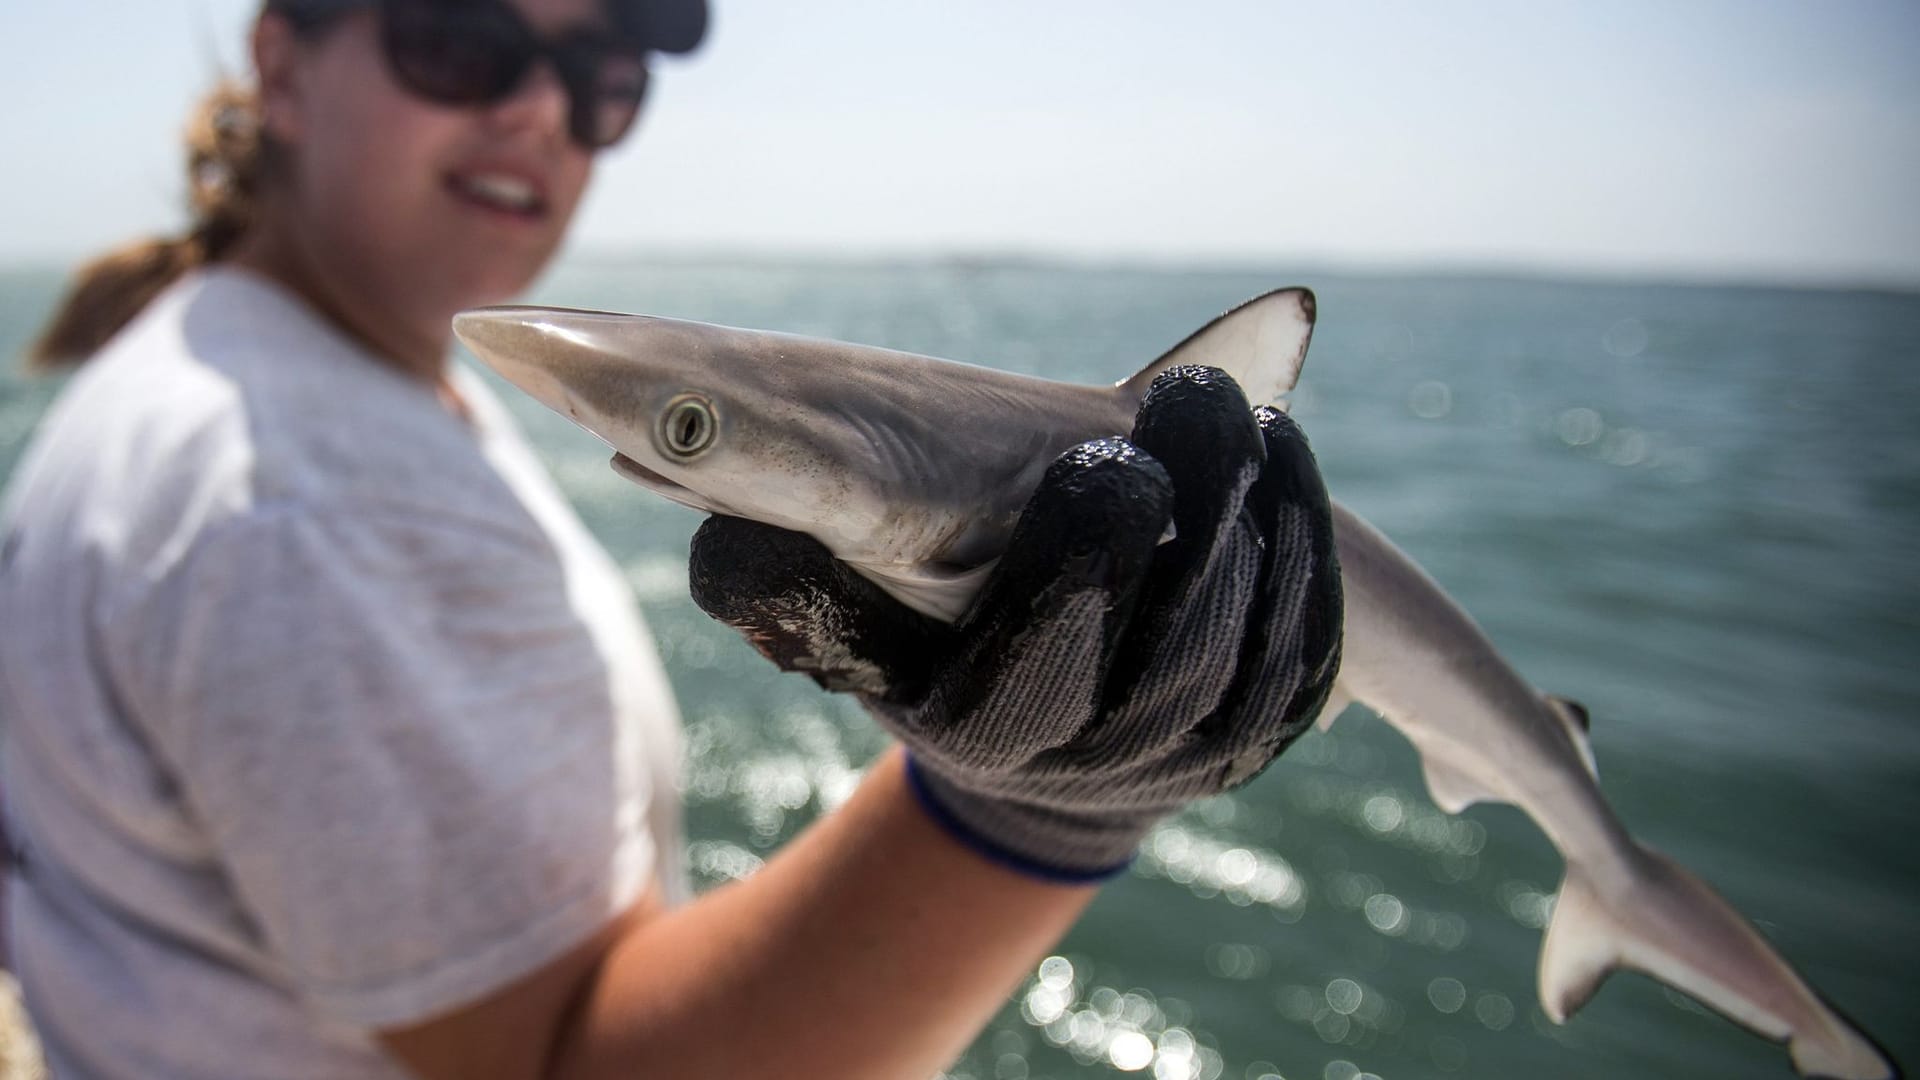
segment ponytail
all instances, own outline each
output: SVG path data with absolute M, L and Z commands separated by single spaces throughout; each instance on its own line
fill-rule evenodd
M 264 157 L 255 91 L 226 80 L 214 88 L 195 108 L 185 130 L 191 224 L 183 236 L 139 241 L 94 259 L 80 269 L 56 312 L 27 353 L 27 367 L 43 371 L 82 363 L 131 321 L 154 297 L 190 270 L 225 257 L 251 224 L 257 203 Z

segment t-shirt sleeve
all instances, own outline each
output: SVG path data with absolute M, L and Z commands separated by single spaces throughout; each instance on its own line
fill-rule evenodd
M 539 533 L 385 509 L 325 512 L 293 508 L 260 512 L 218 528 L 117 622 L 139 717 L 197 813 L 241 903 L 294 991 L 335 1020 L 371 1029 L 412 1023 L 484 995 L 583 941 L 632 900 L 653 872 L 654 851 L 642 819 L 647 793 L 615 724 L 609 664 L 570 605 L 561 562 Z

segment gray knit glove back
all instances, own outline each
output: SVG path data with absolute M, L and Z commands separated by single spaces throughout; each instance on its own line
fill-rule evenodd
M 1311 723 L 1328 696 L 1340 659 L 1341 598 L 1327 498 L 1306 439 L 1287 415 L 1269 407 L 1251 411 L 1232 379 L 1212 368 L 1180 368 L 1155 380 L 1131 436 L 1078 445 L 1055 461 L 1028 505 L 993 575 L 966 615 L 952 627 L 918 616 L 836 561 L 812 538 L 735 518 L 711 518 L 693 540 L 692 587 L 697 604 L 741 631 L 782 668 L 807 672 L 828 689 L 852 691 L 908 749 L 913 786 L 930 813 L 959 838 L 1005 865 L 1053 880 L 1095 880 L 1121 869 L 1154 821 L 1190 801 L 1233 788 L 1256 774 Z

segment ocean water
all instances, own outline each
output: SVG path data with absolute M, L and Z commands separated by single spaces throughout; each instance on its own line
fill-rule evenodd
M 1280 284 L 1308 284 L 1320 295 L 1320 324 L 1295 407 L 1336 495 L 1381 527 L 1449 589 L 1531 681 L 1588 705 L 1604 792 L 1630 829 L 1712 881 L 1818 987 L 1909 1063 L 1920 1060 L 1920 849 L 1909 833 L 1920 812 L 1920 573 L 1920 295 L 1537 280 L 1344 276 L 1303 267 L 1211 271 L 934 262 L 872 265 L 686 262 L 565 264 L 538 288 L 538 299 L 844 338 L 1070 380 L 1109 381 L 1132 372 L 1226 306 Z M 1617 973 L 1567 1026 L 1550 1025 L 1536 1002 L 1533 971 L 1561 866 L 1554 849 L 1517 810 L 1482 806 L 1451 818 L 1432 808 L 1407 743 L 1386 724 L 1353 709 L 1330 732 L 1307 735 L 1255 783 L 1173 818 L 1023 986 L 949 1075 L 984 1080 L 1150 1075 L 1160 1080 L 1790 1077 L 1784 1052 L 1638 974 Z M 599 443 L 509 389 L 506 394 L 587 522 L 623 563 L 653 626 L 689 723 L 686 799 L 695 878 L 706 885 L 746 873 L 844 792 L 884 741 L 859 710 L 773 668 L 686 599 L 685 544 L 699 519 L 615 478 Z M 14 355 L 59 288 L 55 275 L 0 273 L 0 354 Z M 0 477 L 7 475 L 55 385 L 0 375 Z M 926 970 L 920 993 L 941 994 L 941 972 Z

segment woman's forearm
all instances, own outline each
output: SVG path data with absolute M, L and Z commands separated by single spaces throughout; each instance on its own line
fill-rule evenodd
M 652 1078 L 752 1075 L 895 1079 L 930 1076 L 958 1055 L 1081 912 L 1096 891 L 1092 887 L 1051 885 L 998 868 L 962 847 L 925 816 L 908 787 L 898 750 L 880 759 L 850 801 L 787 845 L 753 877 L 712 891 L 688 906 L 631 925 L 590 977 L 556 1043 L 556 1074 L 570 1080 L 641 1075 Z

